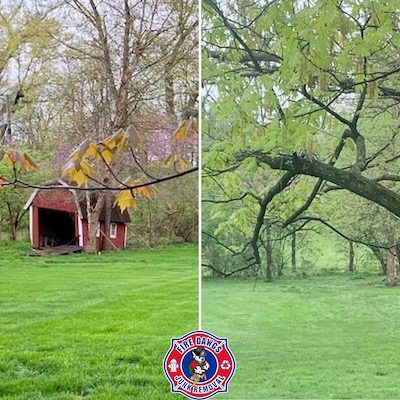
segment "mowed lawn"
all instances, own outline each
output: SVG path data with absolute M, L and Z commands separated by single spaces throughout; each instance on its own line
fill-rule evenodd
M 203 280 L 203 327 L 219 335 L 228 337 L 237 362 L 237 372 L 233 378 L 228 395 L 221 395 L 219 399 L 400 399 L 400 288 L 389 288 L 384 286 L 382 277 L 374 275 L 353 277 L 346 274 L 330 276 L 316 276 L 305 279 L 287 278 L 272 283 L 258 282 L 254 291 L 254 281 L 226 280 Z
M 170 337 L 182 335 L 197 328 L 197 275 L 197 246 L 176 246 L 154 251 L 132 250 L 96 255 L 82 255 L 39 257 L 26 257 L 29 245 L 0 242 L 0 399 L 42 399 L 171 399 L 169 384 L 163 374 L 162 359 L 170 344 Z

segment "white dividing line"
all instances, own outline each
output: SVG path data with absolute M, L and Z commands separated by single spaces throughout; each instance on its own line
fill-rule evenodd
M 201 145 L 202 141 L 201 137 L 202 125 L 202 72 L 201 65 L 202 51 L 201 47 L 202 41 L 202 19 L 201 0 L 199 0 L 198 9 L 199 26 L 198 31 L 198 100 L 198 147 L 198 213 L 199 217 L 198 226 L 198 298 L 198 329 L 202 330 L 202 271 L 201 267 L 202 253 L 202 242 L 201 238 L 202 226 L 202 216 L 201 199 L 202 195 L 201 168 L 202 164 L 201 163 L 202 158 L 201 149 Z

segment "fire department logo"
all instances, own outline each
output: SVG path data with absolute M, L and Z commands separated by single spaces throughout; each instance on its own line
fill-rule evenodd
M 228 340 L 225 338 L 219 338 L 205 331 L 199 330 L 187 334 L 179 338 L 173 338 L 171 341 L 171 346 L 164 359 L 164 371 L 171 385 L 171 392 L 180 393 L 189 398 L 194 399 L 207 399 L 219 393 L 228 391 L 228 384 L 234 373 L 235 369 L 235 359 L 228 346 Z

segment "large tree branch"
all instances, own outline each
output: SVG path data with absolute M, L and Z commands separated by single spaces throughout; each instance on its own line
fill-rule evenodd
M 326 111 L 335 118 L 342 123 L 350 127 L 351 129 L 352 125 L 352 122 L 342 116 L 318 99 L 311 94 L 307 91 L 306 85 L 304 85 L 301 90 L 302 95 L 310 101 L 317 105 L 322 109 Z
M 203 235 L 208 237 L 212 239 L 219 245 L 223 247 L 234 255 L 238 255 L 242 253 L 242 251 L 240 252 L 238 252 L 232 249 L 228 246 L 219 240 L 218 238 L 211 234 L 205 231 L 202 231 L 202 233 Z
M 260 50 L 254 49 L 250 49 L 246 53 L 242 55 L 239 61 L 240 63 L 244 63 L 253 62 L 254 59 L 258 62 L 267 62 L 280 63 L 281 59 L 278 55 L 268 52 Z M 227 52 L 222 51 L 210 50 L 206 49 L 207 54 L 212 58 L 220 62 L 226 62 L 229 60 L 227 56 Z M 242 50 L 232 46 L 228 46 L 223 48 L 227 51 L 232 50 Z M 276 65 L 275 70 L 275 72 L 278 68 Z M 249 52 L 252 54 L 250 58 Z
M 289 225 L 295 221 L 303 212 L 307 210 L 316 196 L 320 189 L 323 182 L 323 178 L 322 180 L 321 177 L 315 185 L 310 195 L 302 206 L 293 213 L 283 224 L 283 228 L 287 227 Z
M 224 25 L 231 33 L 235 39 L 239 42 L 243 49 L 247 54 L 255 68 L 259 73 L 263 73 L 263 69 L 258 61 L 254 55 L 253 52 L 247 44 L 237 32 L 235 28 L 231 24 L 222 11 L 213 0 L 204 0 L 205 4 L 209 5 L 213 10 L 219 17 Z
M 260 206 L 255 226 L 253 231 L 253 235 L 251 241 L 251 245 L 253 249 L 253 254 L 256 262 L 259 267 L 261 266 L 261 260 L 258 247 L 258 242 L 260 235 L 260 230 L 264 223 L 264 219 L 266 211 L 268 204 L 272 201 L 274 197 L 285 189 L 293 178 L 295 174 L 290 171 L 284 174 L 273 187 L 269 190 L 265 196 L 260 202 Z
M 118 192 L 125 190 L 134 190 L 140 188 L 154 185 L 181 177 L 189 174 L 198 171 L 198 167 L 194 167 L 177 173 L 136 185 L 132 185 L 124 184 L 120 186 L 110 186 L 106 185 L 97 187 L 82 187 L 70 185 L 63 185 L 59 184 L 45 185 L 34 184 L 20 180 L 21 179 L 15 178 L 10 181 L 5 181 L 3 185 L 6 186 L 13 186 L 23 188 L 30 188 L 37 189 L 50 190 L 58 188 L 71 189 L 87 192 L 94 191 L 105 191 L 110 190 Z
M 236 270 L 234 270 L 228 273 L 226 273 L 216 268 L 210 264 L 206 263 L 202 263 L 202 266 L 206 267 L 221 275 L 226 278 L 231 276 L 237 273 L 243 272 L 243 271 L 247 270 L 256 264 L 257 263 L 253 262 L 249 264 Z
M 297 221 L 303 221 L 312 222 L 310 221 L 318 222 L 322 224 L 334 232 L 341 237 L 351 242 L 356 243 L 362 244 L 366 246 L 371 248 L 372 247 L 381 249 L 385 250 L 389 250 L 391 249 L 387 246 L 382 245 L 374 243 L 370 243 L 359 239 L 353 238 L 351 238 L 332 225 L 326 221 L 319 217 L 309 216 L 303 216 L 305 217 L 298 218 Z
M 284 222 L 283 227 L 290 225 L 299 216 L 310 207 L 311 204 L 320 190 L 324 181 L 320 178 L 314 187 L 310 195 L 302 206 L 297 210 Z M 348 128 L 343 133 L 340 141 L 335 150 L 333 155 L 329 161 L 328 165 L 334 166 L 338 158 L 344 147 L 345 141 L 349 137 L 350 131 Z
M 238 201 L 240 201 L 244 199 L 248 196 L 250 196 L 255 199 L 255 200 L 260 201 L 260 198 L 252 193 L 248 192 L 244 192 L 241 196 L 235 198 L 231 198 L 222 200 L 212 199 L 204 199 L 200 200 L 204 203 L 224 204 L 233 202 Z
M 400 195 L 381 185 L 374 180 L 366 178 L 360 174 L 351 171 L 339 169 L 331 165 L 315 160 L 310 161 L 306 158 L 302 158 L 295 155 L 291 156 L 287 155 L 273 155 L 259 151 L 249 151 L 236 154 L 236 160 L 241 161 L 248 157 L 255 157 L 258 163 L 270 165 L 271 169 L 288 171 L 294 174 L 299 174 L 317 177 L 335 184 L 379 205 L 380 205 L 395 215 L 400 217 Z

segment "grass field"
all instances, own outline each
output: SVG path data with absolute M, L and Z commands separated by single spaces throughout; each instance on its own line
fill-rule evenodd
M 219 335 L 228 337 L 237 362 L 237 371 L 231 382 L 229 393 L 218 398 L 225 399 L 399 399 L 400 365 L 400 288 L 389 288 L 384 286 L 382 276 L 362 275 L 355 278 L 345 274 L 327 276 L 314 276 L 306 279 L 296 278 L 285 278 L 270 284 L 260 281 L 253 292 L 254 281 L 226 280 L 207 280 L 203 282 L 203 327 Z
M 177 246 L 159 250 L 114 252 L 98 256 L 82 255 L 43 257 L 28 257 L 24 255 L 30 246 L 23 244 L 12 245 L 3 241 L 0 245 L 0 398 L 5 400 L 68 399 L 171 399 L 169 385 L 162 372 L 162 359 L 169 346 L 171 336 L 179 336 L 197 327 L 197 246 Z

